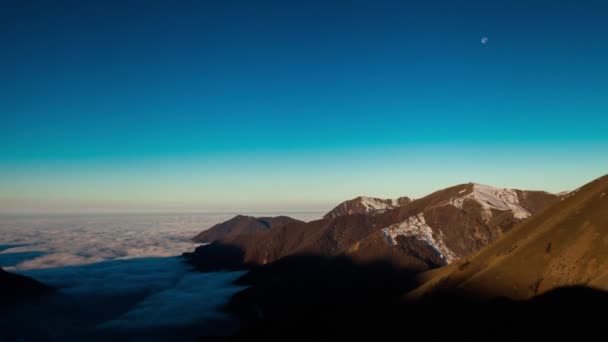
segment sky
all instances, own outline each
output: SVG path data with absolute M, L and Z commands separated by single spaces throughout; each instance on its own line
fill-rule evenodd
M 146 1 L 41 1 L 3 0 L 0 7 L 0 212 L 164 211 L 311 211 L 328 209 L 342 200 L 360 195 L 384 197 L 420 197 L 444 187 L 471 181 L 498 186 L 556 191 L 573 189 L 608 172 L 608 43 L 608 4 L 604 1 Z

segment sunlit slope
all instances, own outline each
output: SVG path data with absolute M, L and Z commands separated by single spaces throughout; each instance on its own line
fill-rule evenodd
M 460 260 L 440 269 L 428 272 L 422 276 L 424 284 L 407 296 L 413 298 L 443 291 L 455 292 L 486 297 L 503 296 L 516 299 L 526 299 L 558 287 L 576 285 L 583 285 L 608 290 L 608 176 L 603 176 L 570 193 L 555 204 L 526 220 L 504 236 L 472 256 Z

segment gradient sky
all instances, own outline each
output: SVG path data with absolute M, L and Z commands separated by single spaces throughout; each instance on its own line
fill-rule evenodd
M 0 4 L 0 211 L 159 210 L 324 210 L 347 198 L 362 194 L 385 197 L 407 196 L 418 197 L 447 186 L 472 181 L 499 186 L 556 191 L 571 189 L 608 172 L 608 2 L 604 1 L 184 1 L 41 1 L 3 0 Z

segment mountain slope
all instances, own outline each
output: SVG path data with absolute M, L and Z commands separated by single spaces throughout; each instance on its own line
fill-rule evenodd
M 526 191 L 498 188 L 473 183 L 469 183 L 442 190 L 432 194 L 403 208 L 410 213 L 404 219 L 381 229 L 388 241 L 395 245 L 400 243 L 397 237 L 401 237 L 410 240 L 424 241 L 436 251 L 446 264 L 456 259 L 476 251 L 506 233 L 515 225 L 558 199 L 556 195 L 540 191 Z
M 471 257 L 461 260 L 443 268 L 429 272 L 423 275 L 424 284 L 408 296 L 417 297 L 444 291 L 464 292 L 486 297 L 502 296 L 517 299 L 526 299 L 559 287 L 581 285 L 608 290 L 608 176 L 604 176 L 568 194 L 559 201 L 520 225 L 508 234 Z
M 252 234 L 242 234 L 232 237 L 228 242 L 234 247 L 241 249 L 245 263 L 264 264 L 292 255 L 348 256 L 360 262 L 388 261 L 396 265 L 418 271 L 439 267 L 477 251 L 506 232 L 533 213 L 558 200 L 556 195 L 541 192 L 501 189 L 469 183 L 441 190 L 403 206 L 380 213 L 356 214 L 308 222 L 293 222 L 270 229 L 258 230 Z M 204 255 L 200 246 L 193 254 L 195 260 L 197 254 Z
M 329 212 L 323 216 L 324 219 L 330 219 L 342 216 L 357 214 L 374 214 L 379 213 L 411 203 L 413 201 L 408 197 L 402 197 L 395 199 L 385 199 L 370 197 L 360 196 L 353 199 L 342 202 Z
M 238 215 L 233 218 L 220 224 L 217 224 L 195 236 L 192 241 L 203 243 L 217 241 L 229 242 L 240 236 L 263 232 L 290 223 L 303 222 L 286 216 L 268 217 L 260 217 L 258 218 L 250 216 Z

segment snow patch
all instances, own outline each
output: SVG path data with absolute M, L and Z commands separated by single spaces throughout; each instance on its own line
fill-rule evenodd
M 326 218 L 333 218 L 344 215 L 363 214 L 369 214 L 374 215 L 386 212 L 386 211 L 398 208 L 412 201 L 412 200 L 407 197 L 402 197 L 391 199 L 387 199 L 363 196 L 359 196 L 355 198 L 341 203 L 324 216 Z
M 456 255 L 446 246 L 440 233 L 436 240 L 435 239 L 432 228 L 426 224 L 423 212 L 415 216 L 412 216 L 401 222 L 382 229 L 384 235 L 389 243 L 393 245 L 397 245 L 396 237 L 400 236 L 409 237 L 417 240 L 426 242 L 444 261 L 447 265 L 448 264 L 457 259 Z
M 361 197 L 361 204 L 366 207 L 367 212 L 368 211 L 372 211 L 385 210 L 392 209 L 397 206 L 398 206 L 395 199 L 392 199 L 389 204 L 381 201 L 375 198 L 369 197 Z
M 492 209 L 506 211 L 504 210 L 509 210 L 513 212 L 515 218 L 522 219 L 528 218 L 531 214 L 528 210 L 520 205 L 518 196 L 515 190 L 503 188 L 497 188 L 485 185 L 477 184 L 473 184 L 473 191 L 467 195 L 460 197 L 452 198 L 449 203 L 462 210 L 465 199 L 472 199 L 476 201 L 482 206 L 484 219 L 489 221 L 492 217 Z

